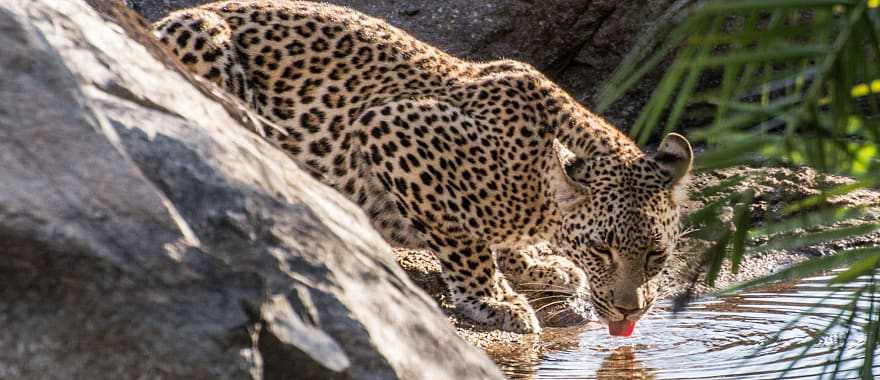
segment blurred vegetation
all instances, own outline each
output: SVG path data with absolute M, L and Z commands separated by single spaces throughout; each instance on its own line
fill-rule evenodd
M 688 120 L 687 136 L 703 151 L 698 155 L 696 172 L 742 165 L 756 167 L 777 166 L 809 166 L 826 173 L 845 175 L 855 179 L 854 183 L 826 190 L 821 194 L 792 202 L 771 215 L 757 215 L 751 206 L 755 198 L 754 190 L 730 191 L 743 178 L 735 177 L 718 186 L 701 191 L 728 194 L 690 215 L 688 222 L 700 238 L 713 242 L 703 254 L 701 263 L 707 282 L 712 285 L 723 265 L 730 265 L 734 272 L 745 255 L 775 249 L 791 249 L 862 235 L 880 229 L 880 223 L 838 223 L 861 216 L 863 209 L 836 207 L 828 200 L 862 188 L 876 187 L 880 180 L 880 0 L 829 1 L 825 0 L 711 0 L 700 2 L 677 17 L 677 24 L 660 44 L 643 44 L 629 55 L 601 93 L 600 112 L 659 67 L 665 73 L 630 133 L 642 145 L 657 135 L 682 128 L 682 120 Z M 860 329 L 866 338 L 863 364 L 859 377 L 873 380 L 872 368 L 880 330 L 880 300 L 875 300 L 876 271 L 880 262 L 880 244 L 842 250 L 822 256 L 728 290 L 734 292 L 764 284 L 826 272 L 835 273 L 834 283 L 859 281 L 860 290 L 848 295 L 854 299 L 847 309 L 830 323 L 847 328 L 845 339 L 850 339 L 852 329 Z M 812 231 L 794 238 L 768 241 L 767 236 L 797 229 Z M 832 361 L 829 368 L 836 373 L 838 368 Z M 729 217 L 718 217 L 724 209 Z M 819 336 L 806 346 L 818 343 Z

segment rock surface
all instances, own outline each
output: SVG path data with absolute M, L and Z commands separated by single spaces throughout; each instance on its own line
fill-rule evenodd
M 381 18 L 423 40 L 459 57 L 474 60 L 516 59 L 532 64 L 588 105 L 596 104 L 598 90 L 616 68 L 626 54 L 639 40 L 643 33 L 650 29 L 662 30 L 669 25 L 666 21 L 693 0 L 539 0 L 321 0 L 327 3 L 347 6 L 375 17 Z M 634 120 L 658 78 L 654 74 L 602 115 L 623 129 L 627 129 Z M 125 0 L 127 4 L 154 22 L 174 10 L 211 2 L 216 0 Z
M 127 25 L 129 31 L 103 18 L 81 1 L 15 0 L 0 3 L 0 132 L 0 279 L 0 378 L 58 379 L 185 378 L 457 379 L 502 377 L 485 355 L 458 338 L 436 305 L 395 264 L 391 250 L 369 226 L 362 213 L 339 195 L 308 177 L 280 152 L 240 125 L 241 114 L 228 112 L 236 107 L 218 103 L 204 86 L 190 84 L 183 75 L 150 54 L 156 49 L 134 41 L 148 41 L 122 9 L 102 0 L 92 2 Z

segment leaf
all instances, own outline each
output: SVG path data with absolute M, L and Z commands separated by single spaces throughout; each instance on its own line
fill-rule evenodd
M 880 254 L 868 257 L 867 257 L 860 260 L 849 266 L 849 268 L 844 271 L 839 273 L 829 283 L 834 284 L 849 283 L 862 276 L 870 273 L 877 268 L 878 261 L 880 261 Z
M 697 170 L 705 170 L 730 166 L 731 162 L 741 163 L 748 161 L 753 161 L 761 155 L 759 153 L 765 144 L 769 144 L 775 141 L 778 141 L 778 137 L 758 135 L 748 136 L 740 140 L 729 143 L 723 148 L 719 148 L 698 157 L 695 164 Z
M 799 104 L 802 100 L 800 95 L 790 95 L 782 98 L 775 99 L 772 103 L 765 105 L 753 103 L 730 100 L 726 99 L 710 97 L 706 99 L 713 104 L 727 108 L 738 112 L 756 114 L 766 117 L 773 117 L 793 106 Z
M 755 190 L 749 190 L 743 194 L 743 200 L 736 207 L 734 211 L 734 225 L 736 229 L 733 235 L 732 250 L 730 258 L 731 273 L 738 274 L 738 269 L 744 255 L 747 239 L 748 231 L 751 226 L 751 206 L 754 200 Z
M 728 0 L 724 1 L 715 1 L 705 6 L 702 10 L 707 13 L 728 13 L 736 11 L 749 10 L 764 10 L 776 8 L 803 8 L 823 6 L 844 5 L 849 5 L 853 4 L 853 0 Z
M 732 234 L 728 229 L 716 243 L 704 252 L 704 259 L 708 264 L 708 270 L 706 276 L 706 283 L 710 286 L 714 286 L 718 275 L 720 272 L 725 255 L 725 251 Z
M 761 51 L 752 51 L 740 52 L 714 57 L 706 58 L 685 63 L 683 67 L 690 68 L 702 68 L 723 66 L 733 64 L 740 64 L 754 62 L 769 62 L 826 56 L 829 52 L 829 47 L 822 45 L 787 45 L 785 46 L 779 46 L 769 49 Z
M 849 316 L 846 322 L 843 324 L 846 328 L 846 332 L 843 339 L 842 347 L 847 347 L 848 343 L 850 340 L 853 327 L 852 323 L 855 318 L 858 304 L 858 300 L 861 296 L 862 290 L 854 294 L 853 299 L 849 307 Z M 839 349 L 838 354 L 833 372 L 836 375 L 840 370 L 840 366 L 843 361 L 843 356 L 846 351 L 845 349 Z M 833 321 L 828 323 L 828 327 L 833 326 L 837 323 L 838 318 Z M 848 311 L 845 308 L 841 313 Z M 825 336 L 824 331 L 823 334 L 817 336 Z
M 783 237 L 779 239 L 772 240 L 768 243 L 752 250 L 753 253 L 770 251 L 775 250 L 789 250 L 821 243 L 838 240 L 849 237 L 865 235 L 874 231 L 880 228 L 880 224 L 869 223 L 855 226 L 850 226 L 827 230 L 796 237 Z
M 831 20 L 823 20 L 825 21 L 798 25 L 784 25 L 770 29 L 751 29 L 747 27 L 739 31 L 732 32 L 728 30 L 691 36 L 687 41 L 693 44 L 741 44 L 755 41 L 759 42 L 764 41 L 786 41 L 793 37 L 800 37 L 813 32 L 816 28 L 831 27 Z
M 787 233 L 797 229 L 813 228 L 817 226 L 828 225 L 843 221 L 860 217 L 865 214 L 865 207 L 860 206 L 851 208 L 837 208 L 825 209 L 797 215 L 788 219 L 779 222 L 769 223 L 762 227 L 751 230 L 749 234 L 751 239 L 773 235 Z
M 693 30 L 700 29 L 703 21 L 698 19 L 688 18 L 669 33 L 658 48 L 656 43 L 651 43 L 651 36 L 645 35 L 626 55 L 611 77 L 599 92 L 599 102 L 596 107 L 598 112 L 603 112 L 616 100 L 638 83 L 646 75 L 677 49 L 688 34 Z
M 822 192 L 822 193 L 788 205 L 784 208 L 784 213 L 788 214 L 792 214 L 808 208 L 813 207 L 826 202 L 830 198 L 846 194 L 856 190 L 873 186 L 879 182 L 875 179 L 867 179 L 843 185 Z
M 738 284 L 717 292 L 717 294 L 722 295 L 732 294 L 741 291 L 758 286 L 780 281 L 789 280 L 806 277 L 820 272 L 832 270 L 862 259 L 868 257 L 880 255 L 880 247 L 870 247 L 866 248 L 858 248 L 839 252 L 835 255 L 820 257 L 796 264 L 772 274 L 756 279 Z
M 687 216 L 686 223 L 689 225 L 698 225 L 707 224 L 712 221 L 716 221 L 717 219 L 720 208 L 728 204 L 737 197 L 737 194 L 728 194 L 728 195 L 720 199 L 714 201 L 691 213 Z
M 869 323 L 863 327 L 863 331 L 867 339 L 865 346 L 863 363 L 860 372 L 861 378 L 866 380 L 873 379 L 874 358 L 878 343 L 878 335 L 880 335 L 880 312 L 878 314 L 876 280 L 876 276 L 872 274 L 871 279 L 870 302 L 870 308 L 868 313 Z
M 691 69 L 676 96 L 673 105 L 666 122 L 665 133 L 668 133 L 674 130 L 681 116 L 693 93 L 701 74 L 701 70 Z M 706 61 L 713 45 L 700 43 L 695 49 L 688 49 L 688 52 L 693 51 L 693 56 L 689 61 L 698 63 Z M 720 26 L 724 19 L 719 17 L 713 20 L 708 33 L 716 32 Z M 651 121 L 647 121 L 652 125 Z
M 735 186 L 741 183 L 746 177 L 740 174 L 738 174 L 723 180 L 716 185 L 705 187 L 695 192 L 693 196 L 697 196 L 701 198 L 710 197 L 717 194 L 721 192 L 725 192 L 731 190 Z

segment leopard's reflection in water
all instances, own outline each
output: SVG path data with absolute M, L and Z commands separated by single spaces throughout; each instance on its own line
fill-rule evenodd
M 586 325 L 576 327 L 548 329 L 542 334 L 540 343 L 530 342 L 530 348 L 511 346 L 501 346 L 488 352 L 504 370 L 508 378 L 518 380 L 526 380 L 566 378 L 567 372 L 560 372 L 558 377 L 553 375 L 554 363 L 546 361 L 546 354 L 553 356 L 577 352 L 581 349 L 578 338 L 586 332 L 594 333 L 602 328 L 594 322 Z M 580 373 L 578 379 L 617 380 L 629 380 L 656 379 L 655 370 L 638 359 L 638 351 L 643 348 L 639 345 L 624 345 L 595 350 L 596 357 L 603 358 L 599 369 L 593 368 L 590 374 Z M 538 350 L 532 348 L 542 347 Z
M 622 346 L 613 350 L 603 361 L 601 367 L 596 374 L 596 379 L 601 380 L 654 380 L 656 377 L 653 370 L 637 359 L 636 349 L 632 346 Z

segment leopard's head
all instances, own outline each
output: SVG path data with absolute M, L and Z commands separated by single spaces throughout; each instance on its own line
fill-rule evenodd
M 665 137 L 658 150 L 653 156 L 638 154 L 625 157 L 608 155 L 584 158 L 560 152 L 558 179 L 554 186 L 557 204 L 563 221 L 554 238 L 558 252 L 569 258 L 583 269 L 587 276 L 593 305 L 601 319 L 608 324 L 621 323 L 633 325 L 652 305 L 657 295 L 658 277 L 676 244 L 680 229 L 678 204 L 685 179 L 691 168 L 693 157 L 691 146 L 685 138 L 677 134 L 670 134 Z

